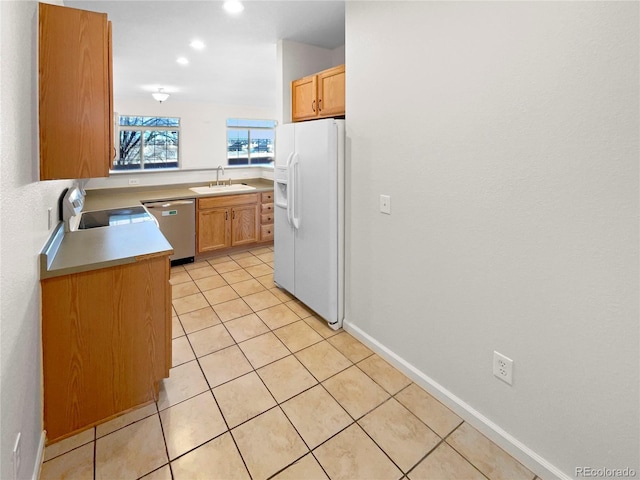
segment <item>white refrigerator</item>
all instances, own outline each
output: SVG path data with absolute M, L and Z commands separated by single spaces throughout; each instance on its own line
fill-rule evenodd
M 280 125 L 276 131 L 276 155 L 274 173 L 275 216 L 274 221 L 274 281 L 327 321 L 333 329 L 341 328 L 344 315 L 344 154 L 345 120 L 326 119 Z

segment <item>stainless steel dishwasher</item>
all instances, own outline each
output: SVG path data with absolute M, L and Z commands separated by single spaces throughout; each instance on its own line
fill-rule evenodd
M 144 203 L 144 205 L 154 216 L 157 220 L 161 231 L 174 249 L 174 253 L 170 258 L 172 264 L 189 263 L 194 261 L 195 249 L 195 199 L 172 200 L 174 201 Z

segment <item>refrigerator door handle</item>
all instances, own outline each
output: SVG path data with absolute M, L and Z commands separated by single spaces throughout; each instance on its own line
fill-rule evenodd
M 296 216 L 296 199 L 298 196 L 297 192 L 298 186 L 298 176 L 299 160 L 299 156 L 296 152 L 292 158 L 291 168 L 292 174 L 291 185 L 293 189 L 291 196 L 292 201 L 291 212 L 291 223 L 296 230 L 298 230 L 300 225 L 300 218 Z
M 287 211 L 287 220 L 289 225 L 293 225 L 292 216 L 293 187 L 291 175 L 291 168 L 294 152 L 291 152 L 287 158 L 286 167 L 287 195 L 286 205 Z

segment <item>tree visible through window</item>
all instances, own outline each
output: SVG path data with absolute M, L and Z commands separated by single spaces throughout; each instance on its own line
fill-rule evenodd
M 127 170 L 160 169 L 178 168 L 179 164 L 179 146 L 180 118 L 171 117 L 123 116 L 119 117 L 118 127 L 119 135 L 119 152 L 112 169 L 118 171 Z
M 229 165 L 266 164 L 270 164 L 274 162 L 275 144 L 275 128 L 276 122 L 272 120 L 228 119 L 227 122 L 227 156 Z

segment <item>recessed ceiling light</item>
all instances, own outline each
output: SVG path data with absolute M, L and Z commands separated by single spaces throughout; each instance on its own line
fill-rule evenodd
M 240 1 L 236 0 L 228 0 L 224 2 L 223 7 L 227 12 L 233 14 L 237 14 L 243 11 L 244 7 Z
M 193 40 L 190 44 L 190 46 L 196 50 L 200 50 L 204 49 L 205 46 L 203 42 L 199 40 Z
M 178 57 L 180 58 L 177 58 L 176 62 L 182 65 L 187 65 L 189 64 L 189 60 L 187 58 L 183 57 Z

